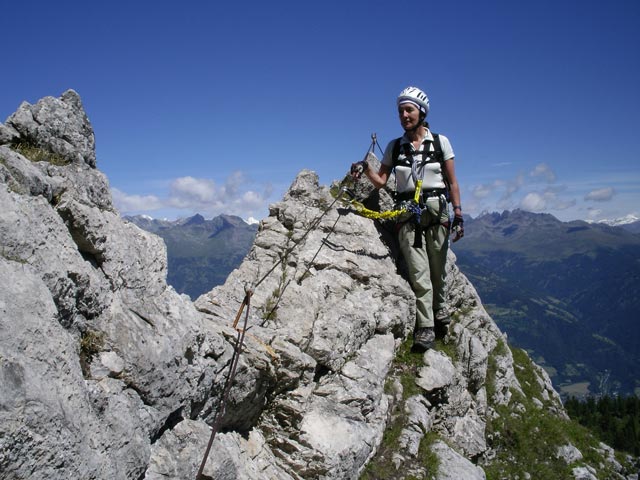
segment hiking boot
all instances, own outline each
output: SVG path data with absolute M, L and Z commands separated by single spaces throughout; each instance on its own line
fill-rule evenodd
M 451 321 L 449 311 L 447 308 L 441 308 L 434 312 L 435 324 L 447 325 L 451 323 Z
M 413 349 L 419 351 L 425 351 L 433 347 L 435 339 L 435 333 L 433 327 L 425 327 L 421 328 L 418 328 L 414 333 Z
M 444 337 L 448 334 L 449 324 L 450 323 L 442 323 L 436 322 L 434 330 L 435 332 L 435 337 L 438 339 L 444 339 Z
M 434 312 L 435 328 L 435 334 L 437 339 L 442 339 L 446 336 L 448 332 L 448 328 L 451 321 L 449 309 L 443 306 Z

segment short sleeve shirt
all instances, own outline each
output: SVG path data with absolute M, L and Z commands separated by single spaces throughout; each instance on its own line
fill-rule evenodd
M 440 162 L 430 162 L 425 165 L 422 177 L 423 182 L 422 186 L 422 190 L 444 189 L 446 186 Z M 401 165 L 406 158 L 401 149 L 401 152 L 398 160 L 400 164 L 395 167 L 396 187 L 398 192 L 411 192 L 415 191 L 415 183 L 411 171 L 411 165 Z M 430 153 L 434 151 L 433 140 L 433 136 L 429 129 L 426 130 L 420 149 L 416 150 L 412 143 L 405 134 L 400 140 L 401 144 L 410 149 L 412 156 L 416 158 L 422 158 L 424 148 L 429 148 Z M 439 136 L 444 162 L 454 158 L 454 153 L 450 142 L 446 136 L 440 134 Z M 381 163 L 393 169 L 393 147 L 396 140 L 392 140 L 386 147 Z

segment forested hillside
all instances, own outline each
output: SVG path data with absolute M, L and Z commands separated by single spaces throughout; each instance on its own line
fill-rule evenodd
M 621 450 L 636 456 L 640 455 L 640 400 L 637 396 L 621 397 L 615 397 L 605 396 L 598 399 L 591 397 L 585 400 L 580 400 L 574 397 L 567 399 L 564 406 L 571 417 L 594 432 L 601 440 L 617 450 Z
M 636 320 L 640 305 L 640 237 L 622 228 L 576 221 L 564 223 L 549 214 L 536 214 L 517 210 L 484 215 L 467 221 L 465 239 L 453 246 L 461 269 L 474 283 L 487 309 L 514 344 L 529 351 L 536 361 L 545 367 L 563 396 L 616 395 L 632 395 L 640 386 L 640 359 L 637 347 L 640 343 L 640 327 Z

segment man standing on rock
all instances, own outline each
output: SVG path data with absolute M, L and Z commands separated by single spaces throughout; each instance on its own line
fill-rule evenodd
M 351 174 L 358 179 L 363 172 L 377 189 L 385 186 L 392 170 L 395 170 L 397 196 L 395 201 L 406 208 L 407 214 L 398 221 L 398 237 L 401 250 L 407 264 L 410 281 L 416 296 L 416 320 L 414 334 L 414 349 L 422 351 L 432 348 L 436 335 L 445 336 L 450 321 L 445 290 L 446 262 L 450 229 L 454 231 L 454 242 L 463 237 L 464 233 L 460 191 L 455 172 L 453 149 L 447 137 L 432 133 L 426 120 L 429 109 L 429 99 L 423 91 L 415 87 L 406 87 L 396 99 L 400 123 L 405 132 L 403 136 L 390 142 L 387 146 L 378 172 L 371 170 L 366 160 L 352 165 Z M 452 203 L 454 219 L 450 222 L 448 201 Z

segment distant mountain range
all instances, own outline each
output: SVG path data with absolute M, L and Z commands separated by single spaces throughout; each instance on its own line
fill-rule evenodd
M 602 220 L 597 223 L 605 223 L 610 226 L 619 226 L 625 229 L 634 233 L 640 233 L 640 219 L 636 215 L 630 214 L 623 217 L 617 219 L 611 220 Z
M 624 223 L 612 223 L 604 222 L 611 226 L 619 226 L 624 229 L 633 233 L 640 233 L 640 220 Z
M 503 331 L 507 332 L 511 343 L 528 350 L 536 361 L 548 370 L 556 387 L 565 395 L 631 394 L 640 391 L 640 325 L 638 321 L 640 309 L 640 235 L 634 233 L 634 223 L 613 227 L 602 223 L 562 222 L 549 214 L 535 214 L 517 210 L 510 212 L 487 214 L 474 219 L 465 219 L 465 239 L 452 247 L 458 258 L 458 265 L 476 287 L 486 308 Z
M 185 293 L 194 299 L 225 281 L 230 272 L 239 265 L 252 246 L 258 227 L 255 223 L 249 224 L 239 217 L 227 215 L 222 215 L 206 221 L 203 216 L 197 214 L 189 218 L 172 221 L 153 219 L 147 216 L 128 216 L 124 218 L 145 230 L 154 233 L 163 238 L 167 247 L 168 265 L 167 283 L 180 293 Z

